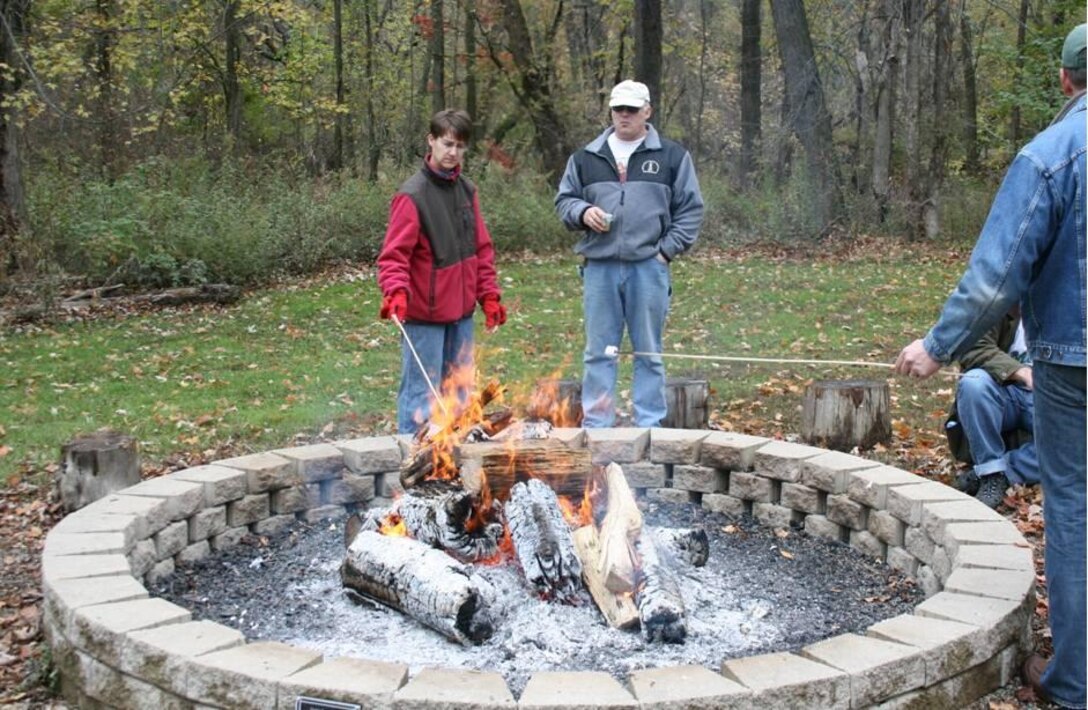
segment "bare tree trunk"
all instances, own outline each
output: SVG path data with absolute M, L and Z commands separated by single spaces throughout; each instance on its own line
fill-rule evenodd
M 842 216 L 844 207 L 837 175 L 831 121 L 818 71 L 804 7 L 801 0 L 776 0 L 771 5 L 790 107 L 789 124 L 805 149 L 807 178 L 812 189 L 810 196 L 816 236 L 823 235 Z
M 599 116 L 603 106 L 605 74 L 605 64 L 601 50 L 605 45 L 603 18 L 603 10 L 598 0 L 576 0 L 570 3 L 564 15 L 565 34 L 567 35 L 572 74 L 577 84 L 582 89 L 586 109 L 584 113 L 587 120 Z
M 978 172 L 980 165 L 977 116 L 978 106 L 973 39 L 973 33 L 966 6 L 965 0 L 961 8 L 960 24 L 961 36 L 961 58 L 964 86 L 964 124 L 963 135 L 965 150 L 965 170 L 970 173 Z
M 945 115 L 951 70 L 952 40 L 952 28 L 949 2 L 938 2 L 936 7 L 933 82 L 933 99 L 932 114 L 936 119 L 931 122 L 932 141 L 926 175 L 927 195 L 922 207 L 922 216 L 926 238 L 933 239 L 940 235 L 939 217 L 940 197 L 946 169 L 948 136 L 948 121 L 940 119 Z
M 741 187 L 749 187 L 751 179 L 757 168 L 761 142 L 761 75 L 762 71 L 761 50 L 761 10 L 762 0 L 742 0 L 742 39 L 740 72 L 741 94 L 741 142 L 740 181 Z
M 338 110 L 335 117 L 333 147 L 332 153 L 327 164 L 331 170 L 338 171 L 342 169 L 344 164 L 344 127 L 346 115 L 342 110 L 345 103 L 345 96 L 343 62 L 343 29 L 342 8 L 343 0 L 333 0 L 334 21 L 333 26 L 333 43 L 335 86 L 335 102 Z
M 661 93 L 662 67 L 662 35 L 661 0 L 634 0 L 634 36 L 635 58 L 634 75 L 637 80 L 646 84 L 649 89 L 652 103 L 657 107 L 656 122 L 664 121 L 664 110 L 665 104 Z
M 112 53 L 116 38 L 113 27 L 115 8 L 112 0 L 96 0 L 96 12 L 99 25 L 95 37 L 95 54 L 94 73 L 98 87 L 98 116 L 98 142 L 100 165 L 103 177 L 111 183 L 117 177 L 117 153 L 118 149 L 117 130 L 113 92 Z
M 904 135 L 906 155 L 906 181 L 912 198 L 916 197 L 916 187 L 920 170 L 921 158 L 919 140 L 920 133 L 919 114 L 921 101 L 920 92 L 921 52 L 923 5 L 925 0 L 903 0 L 903 11 L 904 29 L 907 37 L 906 46 L 906 58 L 904 70 Z
M 381 153 L 381 144 L 377 123 L 374 94 L 375 90 L 374 61 L 374 19 L 375 11 L 374 4 L 377 0 L 365 0 L 363 5 L 364 15 L 364 35 L 365 39 L 364 58 L 364 85 L 366 89 L 365 106 L 367 125 L 367 138 L 368 142 L 366 175 L 369 182 L 376 182 L 378 178 L 378 169 Z
M 851 165 L 851 185 L 855 193 L 861 194 L 865 191 L 863 173 L 864 167 L 870 163 L 863 156 L 866 143 L 865 138 L 868 132 L 869 114 L 868 107 L 870 90 L 870 70 L 869 65 L 872 49 L 870 39 L 869 0 L 861 3 L 861 15 L 858 22 L 857 49 L 855 56 L 855 77 L 854 136 Z
M 1025 61 L 1026 32 L 1031 0 L 1021 0 L 1019 9 L 1017 31 L 1016 76 L 1015 80 L 1018 84 L 1022 79 Z M 1021 135 L 1022 129 L 1021 111 L 1018 103 L 1014 103 L 1011 114 L 1010 133 L 1011 146 L 1013 150 L 1018 150 L 1022 143 Z
M 465 0 L 464 16 L 465 26 L 464 44 L 466 69 L 465 82 L 465 109 L 473 119 L 474 133 L 474 140 L 479 137 L 483 124 L 478 115 L 478 109 L 476 59 L 477 48 L 476 37 L 476 9 L 475 0 Z
M 709 51 L 709 40 L 710 6 L 708 0 L 699 0 L 700 22 L 700 54 L 698 76 L 699 86 L 697 100 L 695 134 L 694 154 L 699 157 L 703 152 L 703 123 L 706 103 L 707 89 L 707 62 Z
M 443 0 L 431 0 L 432 37 L 431 42 L 431 83 L 432 111 L 437 112 L 446 108 L 445 95 L 445 72 L 444 59 L 445 51 L 444 46 L 445 40 L 443 6 Z
M 19 255 L 16 240 L 25 223 L 26 209 L 21 167 L 20 142 L 20 125 L 17 108 L 13 105 L 0 113 L 0 256 L 0 286 L 6 281 L 7 274 L 17 269 Z M 26 20 L 31 4 L 31 0 L 0 0 L 0 14 L 4 24 L 0 31 L 0 59 L 9 70 L 0 73 L 0 102 L 14 104 L 13 98 L 22 88 L 24 66 L 18 44 L 23 40 L 26 30 Z
M 235 153 L 240 152 L 242 121 L 243 97 L 238 76 L 238 66 L 240 62 L 242 37 L 240 21 L 237 16 L 240 0 L 229 0 L 224 4 L 223 25 L 225 48 L 224 95 L 226 111 L 227 134 L 231 149 Z

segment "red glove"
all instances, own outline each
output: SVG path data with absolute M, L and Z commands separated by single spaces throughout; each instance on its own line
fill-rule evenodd
M 380 311 L 380 317 L 383 319 L 391 319 L 394 315 L 399 320 L 403 322 L 407 316 L 407 291 L 400 289 L 384 296 Z
M 489 331 L 493 330 L 506 322 L 506 309 L 500 302 L 500 296 L 492 294 L 484 297 L 481 303 L 482 309 L 486 317 L 486 329 Z

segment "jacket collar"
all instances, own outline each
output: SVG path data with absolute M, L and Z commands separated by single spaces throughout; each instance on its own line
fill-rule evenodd
M 595 153 L 602 153 L 602 151 L 607 144 L 608 137 L 614 132 L 614 128 L 610 126 L 585 147 L 587 151 Z M 659 150 L 662 146 L 660 137 L 652 124 L 647 123 L 647 134 L 643 142 L 643 146 L 649 150 Z
M 441 185 L 451 185 L 457 181 L 461 173 L 461 165 L 450 172 L 440 171 L 432 166 L 429 159 L 429 154 L 423 158 L 421 171 L 431 180 Z

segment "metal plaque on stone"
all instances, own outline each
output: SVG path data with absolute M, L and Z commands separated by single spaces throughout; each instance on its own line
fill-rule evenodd
M 361 705 L 336 701 L 302 696 L 296 697 L 295 710 L 361 710 Z

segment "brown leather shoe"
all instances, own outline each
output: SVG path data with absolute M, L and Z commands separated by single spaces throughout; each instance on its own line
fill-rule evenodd
M 1032 653 L 1025 660 L 1021 669 L 1021 673 L 1022 679 L 1025 685 L 1031 688 L 1035 695 L 1036 699 L 1042 702 L 1050 702 L 1050 698 L 1041 686 L 1041 678 L 1046 669 L 1049 661 L 1036 653 Z

